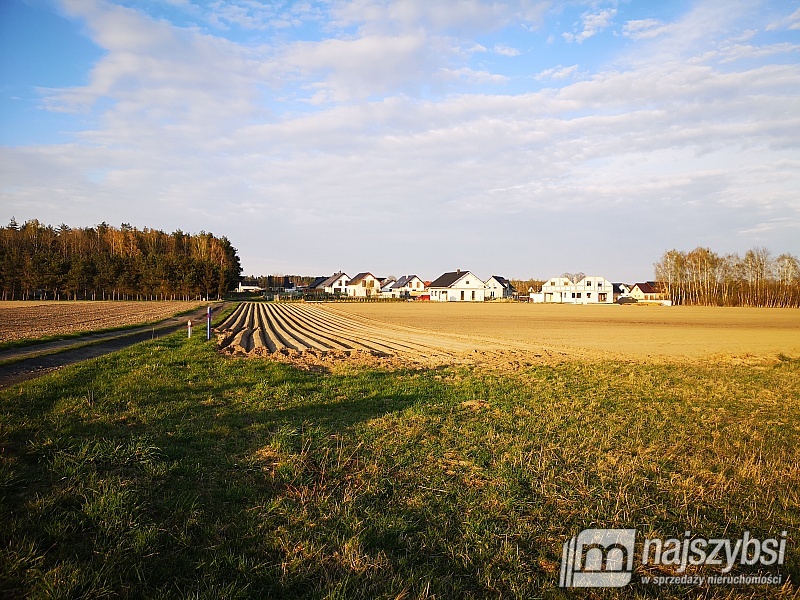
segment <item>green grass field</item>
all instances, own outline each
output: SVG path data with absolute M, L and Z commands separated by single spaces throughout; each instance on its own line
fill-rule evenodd
M 779 571 L 794 582 L 799 581 L 800 471 L 800 360 L 783 357 L 753 365 L 604 363 L 533 366 L 514 372 L 485 372 L 467 367 L 393 370 L 342 365 L 331 371 L 306 371 L 273 361 L 224 359 L 200 336 L 173 335 L 106 356 L 0 392 L 0 596 L 10 598 L 502 598 L 647 597 L 792 598 L 799 594 L 795 582 L 782 586 L 655 587 L 634 583 L 623 589 L 560 590 L 558 580 L 562 543 L 585 527 L 634 527 L 646 537 L 682 537 L 687 530 L 702 537 L 775 537 L 788 530 L 786 563 Z

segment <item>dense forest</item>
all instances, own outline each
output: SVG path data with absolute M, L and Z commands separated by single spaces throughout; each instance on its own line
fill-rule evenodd
M 95 227 L 73 229 L 64 224 L 56 228 L 31 219 L 20 227 L 13 218 L 7 227 L 0 229 L 0 285 L 3 300 L 22 299 L 186 299 L 219 297 L 237 285 L 241 271 L 240 261 L 236 250 L 225 237 L 218 238 L 210 233 L 188 234 L 179 230 L 170 234 L 157 230 L 145 228 L 141 230 L 124 223 L 118 229 L 103 222 Z
M 655 265 L 655 277 L 674 304 L 720 306 L 800 307 L 800 260 L 791 254 L 785 254 L 775 257 L 765 247 L 748 250 L 743 257 L 736 254 L 719 255 L 707 248 L 697 248 L 687 253 L 676 250 L 667 251 Z

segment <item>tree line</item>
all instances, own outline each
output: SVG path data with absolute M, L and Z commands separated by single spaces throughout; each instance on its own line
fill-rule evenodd
M 675 304 L 715 306 L 725 306 L 800 307 L 800 260 L 791 254 L 782 254 L 775 257 L 765 248 L 756 248 L 749 250 L 742 256 L 736 253 L 720 255 L 707 248 L 697 248 L 689 252 L 668 250 L 655 265 L 655 278 L 669 298 Z
M 210 233 L 189 234 L 178 230 L 170 234 L 159 230 L 145 228 L 140 230 L 124 222 L 118 229 L 103 222 L 95 227 L 73 228 L 63 224 L 56 228 L 33 219 L 19 226 L 13 218 L 7 227 L 0 229 L 0 286 L 3 300 L 26 299 L 157 299 L 168 300 L 220 297 L 237 285 L 241 271 L 240 260 L 237 251 L 225 237 L 219 238 Z

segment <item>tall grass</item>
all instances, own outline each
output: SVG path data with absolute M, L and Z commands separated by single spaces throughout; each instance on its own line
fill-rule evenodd
M 800 361 L 785 358 L 751 366 L 604 363 L 533 366 L 513 373 L 487 372 L 464 367 L 393 371 L 343 365 L 330 372 L 306 371 L 270 361 L 222 359 L 203 338 L 175 334 L 0 392 L 0 596 L 14 598 L 122 597 L 127 598 L 485 598 L 576 597 L 557 588 L 562 543 L 585 527 L 635 527 L 647 537 L 676 537 L 689 530 L 702 537 L 739 537 L 745 529 L 761 539 L 789 531 L 788 558 L 781 572 L 795 581 L 800 574 L 797 551 L 800 497 Z M 622 590 L 588 590 L 593 597 L 794 597 L 796 587 L 656 588 L 633 584 Z

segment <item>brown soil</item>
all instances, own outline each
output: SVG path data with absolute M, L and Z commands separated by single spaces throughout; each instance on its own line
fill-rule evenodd
M 217 329 L 219 347 L 229 355 L 267 357 L 313 369 L 326 368 L 345 362 L 351 364 L 370 363 L 389 367 L 458 364 L 514 370 L 537 364 L 550 364 L 573 360 L 592 361 L 611 359 L 654 362 L 714 362 L 757 363 L 776 359 L 778 355 L 800 356 L 800 311 L 789 309 L 750 309 L 641 306 L 549 306 L 509 303 L 444 304 L 432 303 L 329 303 L 321 304 L 244 304 Z
M 78 333 L 153 322 L 168 318 L 177 313 L 193 309 L 202 304 L 198 302 L 166 302 L 86 301 L 44 301 L 34 302 L 12 301 L 0 301 L 0 342 L 12 341 Z

